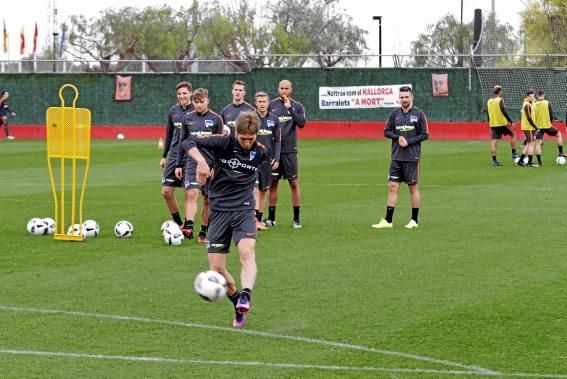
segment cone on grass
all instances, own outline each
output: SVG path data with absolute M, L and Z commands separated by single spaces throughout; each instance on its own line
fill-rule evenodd
M 160 137 L 157 145 L 158 150 L 159 149 L 163 149 L 164 145 L 163 143 L 163 139 L 161 138 Z

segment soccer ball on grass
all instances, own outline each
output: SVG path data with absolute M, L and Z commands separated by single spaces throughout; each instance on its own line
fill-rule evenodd
M 227 289 L 227 283 L 225 278 L 219 273 L 215 271 L 206 271 L 198 274 L 195 279 L 194 284 L 194 288 L 198 295 L 203 299 L 207 301 L 213 302 L 226 295 Z
M 67 230 L 67 235 L 76 236 L 81 236 L 81 234 L 84 239 L 86 236 L 86 231 L 82 224 L 72 224 Z
M 54 234 L 56 225 L 55 226 L 55 221 L 51 218 L 47 217 L 49 218 L 44 218 L 42 219 L 44 223 L 46 228 L 45 233 L 46 234 L 50 235 Z
M 125 220 L 121 220 L 115 225 L 114 230 L 115 235 L 120 238 L 128 238 L 133 234 L 134 230 L 133 226 L 130 222 Z
M 33 218 L 28 221 L 27 226 L 27 230 L 29 234 L 34 235 L 41 235 L 46 234 L 47 228 L 47 227 L 43 220 L 39 218 Z
M 100 228 L 97 222 L 93 220 L 87 220 L 83 222 L 83 228 L 85 231 L 85 236 L 88 237 L 95 237 L 99 234 Z
M 172 228 L 174 227 L 166 229 L 163 231 L 163 239 L 165 243 L 171 246 L 178 246 L 182 243 L 184 238 L 183 234 L 179 228 Z
M 566 158 L 563 156 L 558 156 L 556 159 L 556 163 L 559 165 L 565 165 L 566 161 Z

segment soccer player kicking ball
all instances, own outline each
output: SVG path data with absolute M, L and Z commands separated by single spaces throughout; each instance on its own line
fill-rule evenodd
M 419 165 L 421 150 L 421 142 L 428 139 L 428 127 L 425 113 L 413 105 L 413 96 L 411 88 L 403 85 L 399 90 L 399 99 L 402 106 L 392 111 L 386 123 L 384 135 L 392 140 L 391 161 L 388 177 L 388 195 L 386 217 L 371 227 L 380 229 L 393 227 L 393 215 L 398 198 L 398 194 L 401 182 L 407 183 L 410 194 L 410 200 L 412 209 L 410 222 L 404 228 L 412 229 L 418 227 L 418 215 L 420 204 L 420 194 L 418 189 Z
M 235 120 L 236 133 L 226 136 L 215 135 L 200 139 L 192 136 L 181 145 L 197 163 L 196 173 L 198 182 L 203 185 L 211 174 L 211 169 L 199 149 L 209 150 L 214 153 L 214 175 L 210 180 L 209 195 L 210 205 L 209 228 L 206 243 L 210 269 L 218 272 L 226 278 L 228 287 L 227 296 L 235 306 L 235 316 L 232 327 L 240 328 L 246 324 L 246 316 L 251 306 L 251 296 L 257 273 L 255 258 L 256 227 L 255 206 L 253 191 L 256 174 L 259 165 L 270 159 L 263 146 L 257 143 L 256 139 L 260 126 L 260 120 L 255 112 L 243 112 Z M 241 280 L 242 292 L 238 291 L 235 281 L 226 268 L 226 257 L 230 250 L 231 238 L 235 243 L 239 251 L 241 266 Z

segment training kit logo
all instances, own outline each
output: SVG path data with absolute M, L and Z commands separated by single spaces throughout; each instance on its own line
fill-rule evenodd
M 400 126 L 396 126 L 396 130 L 403 132 L 410 131 L 410 130 L 414 130 L 416 128 L 412 125 L 398 125 Z
M 214 122 L 213 120 L 205 119 L 205 126 L 209 128 L 212 128 L 214 126 Z
M 221 162 L 225 164 L 230 168 L 235 171 L 237 168 L 242 168 L 254 171 L 257 171 L 257 168 L 251 165 L 240 162 L 237 158 L 232 158 L 228 160 L 224 159 L 220 159 Z

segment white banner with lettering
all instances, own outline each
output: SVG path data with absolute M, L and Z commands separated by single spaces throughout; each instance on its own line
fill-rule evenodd
M 332 87 L 319 87 L 319 109 L 346 109 L 367 108 L 396 107 L 400 106 L 399 99 L 399 87 L 406 86 L 412 88 L 411 84 L 398 84 L 394 85 L 368 86 Z

